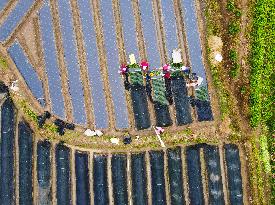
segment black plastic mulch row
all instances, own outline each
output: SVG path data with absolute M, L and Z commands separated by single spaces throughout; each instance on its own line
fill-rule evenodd
M 166 127 L 172 125 L 172 121 L 171 119 L 168 105 L 162 104 L 158 102 L 154 102 L 154 106 L 156 117 L 156 125 L 162 127 Z
M 165 183 L 164 174 L 164 155 L 163 151 L 152 151 L 148 154 L 150 154 L 151 176 L 152 192 L 152 204 L 155 205 L 166 205 Z
M 188 95 L 185 81 L 183 77 L 179 77 L 175 78 L 172 78 L 171 82 L 171 86 L 174 102 L 176 110 L 176 114 L 177 124 L 179 125 L 183 125 L 191 123 L 192 121 L 191 113 L 190 108 L 190 103 Z
M 57 191 L 56 196 L 57 200 L 57 204 L 71 205 L 71 188 L 70 171 L 70 149 L 64 145 L 58 144 L 56 147 L 56 164 L 57 184 Z
M 207 172 L 208 174 L 208 181 L 209 199 L 209 203 L 213 205 L 221 205 L 225 204 L 224 199 L 223 188 L 221 175 L 220 160 L 219 151 L 217 146 L 207 145 L 204 148 L 204 154 Z
M 200 152 L 199 150 L 200 146 L 194 145 L 195 146 L 190 146 L 186 148 L 187 168 L 188 180 L 189 188 L 189 193 L 190 203 L 193 205 L 203 205 L 204 203 L 203 190 L 201 173 L 200 156 Z
M 131 167 L 132 173 L 131 171 L 132 177 L 132 193 L 133 205 L 146 205 L 148 204 L 147 199 L 148 201 L 147 190 L 147 183 L 145 159 L 145 154 L 143 153 L 140 153 L 136 154 L 132 154 L 131 157 Z
M 14 175 L 14 129 L 15 131 L 14 125 L 15 121 L 14 118 L 15 113 L 14 111 L 14 107 L 12 101 L 8 98 L 3 104 L 1 110 L 1 165 L 0 188 L 0 201 L 2 205 L 7 205 L 14 204 L 15 197 L 14 199 L 15 184 L 14 179 L 15 179 Z
M 227 173 L 228 183 L 229 195 L 230 203 L 236 205 L 242 205 L 243 203 L 243 193 L 242 186 L 241 167 L 239 154 L 239 150 L 237 146 L 238 145 L 230 144 L 226 144 L 225 146 L 224 144 L 225 156 L 226 163 L 227 169 Z
M 93 158 L 93 179 L 94 199 L 94 204 L 97 205 L 104 205 L 109 204 L 108 186 L 107 173 L 107 156 L 103 155 L 99 155 L 95 154 Z
M 114 203 L 118 205 L 127 205 L 128 203 L 127 181 L 127 177 L 126 170 L 127 160 L 126 155 L 118 154 L 116 154 L 112 156 L 111 162 L 113 190 L 113 193 Z
M 89 167 L 88 157 L 87 153 L 76 152 L 75 155 L 75 164 L 76 184 L 76 200 L 78 205 L 89 205 L 90 203 L 90 197 L 89 178 L 89 172 L 88 165 Z
M 199 121 L 212 121 L 213 119 L 213 115 L 211 107 L 210 101 L 204 101 L 196 99 L 195 106 L 196 104 L 196 109 L 198 120 Z
M 32 149 L 33 143 L 32 132 L 29 126 L 29 125 L 24 122 L 19 122 L 18 129 L 18 135 L 19 157 L 19 204 L 29 205 L 33 204 L 33 197 L 32 192 L 33 194 L 32 177 L 32 157 L 33 147 Z
M 169 181 L 170 185 L 170 190 L 171 204 L 176 205 L 184 205 L 185 203 L 183 189 L 182 167 L 181 152 L 181 151 L 180 147 L 178 147 L 174 149 L 169 149 L 167 150 L 168 162 Z
M 137 129 L 140 130 L 149 128 L 151 126 L 149 113 L 148 106 L 147 97 L 146 92 L 144 86 L 138 84 L 136 85 L 132 85 L 131 88 L 131 94 L 133 110 L 134 114 L 135 124 Z
M 51 146 L 50 142 L 46 141 L 39 141 L 37 144 L 37 176 L 39 191 L 38 200 L 39 204 L 44 205 L 50 205 L 52 200 L 51 195 L 51 185 L 50 181 L 51 177 L 51 153 L 50 155 Z

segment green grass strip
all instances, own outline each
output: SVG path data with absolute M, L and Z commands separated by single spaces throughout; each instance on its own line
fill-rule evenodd
M 267 124 L 271 130 L 274 129 L 274 109 L 271 108 L 274 102 L 274 97 L 272 94 L 272 86 L 275 86 L 272 82 L 272 78 L 274 78 L 274 72 L 273 72 L 275 60 L 275 55 L 274 50 L 275 40 L 274 42 L 275 34 L 274 20 L 275 10 L 274 12 L 275 5 L 274 0 L 256 0 L 253 9 L 253 19 L 251 37 L 252 44 L 251 45 L 251 60 L 250 95 L 250 103 L 251 125 L 254 127 L 258 126 L 261 123 Z

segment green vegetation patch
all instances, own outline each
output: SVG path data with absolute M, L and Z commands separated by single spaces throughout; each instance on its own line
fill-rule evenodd
M 154 101 L 156 101 L 164 105 L 168 105 L 169 104 L 166 97 L 166 90 L 165 83 L 163 78 L 159 78 L 155 79 L 152 79 L 153 94 Z
M 251 65 L 250 88 L 250 103 L 251 125 L 254 127 L 258 126 L 261 123 L 265 124 L 269 127 L 270 131 L 274 131 L 275 126 L 274 119 L 274 72 L 275 52 L 274 48 L 275 42 L 275 30 L 274 26 L 275 12 L 275 1 L 265 0 L 257 0 L 253 8 L 253 22 L 251 36 L 251 59 L 250 63 Z
M 249 157 L 250 165 L 250 172 L 251 176 L 250 178 L 251 182 L 253 185 L 253 189 L 257 191 L 257 197 L 255 194 L 253 202 L 253 204 L 270 204 L 269 200 L 271 200 L 267 197 L 268 193 L 269 181 L 269 176 L 271 176 L 271 171 L 270 156 L 268 150 L 268 140 L 267 136 L 263 135 L 262 135 L 258 137 L 253 136 L 249 141 L 250 144 L 252 149 Z
M 0 56 L 0 68 L 6 70 L 8 68 L 8 64 L 6 60 Z

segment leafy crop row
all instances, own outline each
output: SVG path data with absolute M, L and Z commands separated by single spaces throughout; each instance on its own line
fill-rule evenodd
M 251 34 L 252 47 L 251 48 L 251 76 L 250 80 L 251 94 L 250 108 L 251 114 L 251 125 L 254 127 L 261 123 L 267 124 L 272 132 L 274 129 L 274 108 L 272 108 L 274 103 L 274 91 L 272 88 L 274 85 L 274 71 L 275 54 L 274 47 L 275 43 L 274 38 L 275 37 L 274 20 L 275 10 L 274 12 L 275 5 L 274 1 L 264 0 L 258 0 L 255 4 L 253 14 L 253 30 Z
M 0 68 L 4 70 L 6 70 L 8 67 L 7 61 L 3 58 L 0 56 Z
M 166 97 L 166 90 L 165 83 L 163 78 L 157 78 L 159 79 L 154 79 L 153 78 L 152 83 L 154 94 L 154 100 L 159 102 L 160 103 L 164 105 L 168 105 L 169 104 Z
M 274 21 L 275 17 L 275 0 L 256 0 L 253 9 L 253 19 L 251 37 L 251 53 L 250 62 L 251 66 L 250 89 L 250 104 L 251 124 L 254 128 L 260 124 L 265 125 L 269 128 L 270 133 L 274 132 L 275 128 L 274 109 L 274 87 L 275 77 L 274 72 L 275 52 L 274 48 L 275 42 L 275 25 Z M 263 141 L 259 144 L 267 143 L 269 146 L 269 150 L 271 158 L 271 166 L 272 174 L 271 183 L 272 191 L 271 196 L 273 197 L 272 201 L 275 202 L 275 189 L 274 152 L 274 137 L 270 136 L 267 140 L 267 142 Z M 270 158 L 263 157 L 266 160 Z M 266 156 L 265 152 L 262 153 Z

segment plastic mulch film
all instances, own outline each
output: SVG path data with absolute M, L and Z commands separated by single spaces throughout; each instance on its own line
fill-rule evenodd
M 190 103 L 188 95 L 185 81 L 183 77 L 173 77 L 171 81 L 171 88 L 175 106 L 176 110 L 176 114 L 177 124 L 180 125 L 188 124 L 192 122 L 192 120 L 190 108 Z
M 50 184 L 51 176 L 51 158 L 50 160 L 51 154 L 50 155 L 51 150 L 51 146 L 50 142 L 46 141 L 39 141 L 37 144 L 37 170 L 38 190 L 39 190 L 38 199 L 39 204 L 48 205 L 50 205 L 52 200 L 51 195 L 51 182 Z
M 19 157 L 19 204 L 24 204 L 28 205 L 29 204 L 31 205 L 33 200 L 33 194 L 32 196 L 33 190 L 33 177 L 32 173 L 33 163 L 32 156 L 33 148 L 33 144 L 32 131 L 29 126 L 26 122 L 20 121 L 18 127 L 18 135 Z
M 144 86 L 137 84 L 131 86 L 131 92 L 132 104 L 134 115 L 136 127 L 138 130 L 145 129 L 149 128 L 151 124 L 150 122 L 150 118 L 149 114 L 147 98 L 146 93 Z
M 208 94 L 208 90 L 206 85 L 202 86 L 201 86 L 197 89 L 196 90 L 195 99 L 195 103 L 198 119 L 198 121 L 209 121 L 213 120 L 213 114 L 212 112 L 210 100 Z
M 0 174 L 0 200 L 4 205 L 13 204 L 14 202 L 15 179 L 14 160 L 14 138 L 15 126 L 14 128 L 15 121 L 14 117 L 15 113 L 14 106 L 12 101 L 9 97 L 3 104 L 1 108 L 1 158 L 0 162 L 1 166 Z
M 57 189 L 56 196 L 57 200 L 57 204 L 71 204 L 71 182 L 70 177 L 71 179 L 70 164 L 70 149 L 62 144 L 58 144 L 56 148 L 56 173 L 57 183 L 56 181 Z

